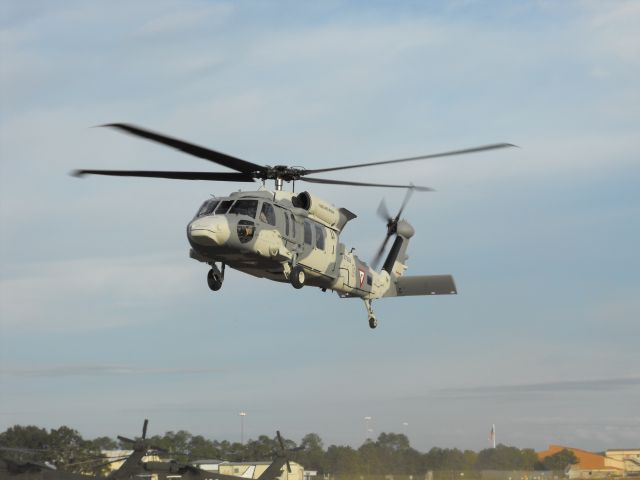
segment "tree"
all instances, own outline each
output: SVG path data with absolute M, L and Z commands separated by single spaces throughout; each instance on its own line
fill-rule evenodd
M 527 465 L 529 461 L 529 454 L 523 455 L 522 451 L 515 447 L 510 447 L 500 444 L 495 448 L 485 449 L 479 452 L 476 464 L 476 468 L 482 470 L 515 470 L 528 469 Z M 533 468 L 533 464 L 529 468 Z
M 94 471 L 90 468 L 93 459 L 99 462 L 104 459 L 99 447 L 91 442 L 83 439 L 77 431 L 65 426 L 48 431 L 34 426 L 21 426 L 17 425 L 0 434 L 0 445 L 8 447 L 36 450 L 29 454 L 29 460 L 39 462 L 48 462 L 63 470 L 72 472 L 85 473 Z
M 323 448 L 323 443 L 319 435 L 314 433 L 311 433 L 304 436 L 301 441 L 300 446 L 301 450 L 294 453 L 293 458 L 294 460 L 304 466 L 306 470 L 315 470 L 321 473 L 325 473 L 326 464 L 325 459 L 326 454 Z
M 366 468 L 361 463 L 359 454 L 352 447 L 331 445 L 327 450 L 325 460 L 326 472 L 336 475 L 345 474 L 354 474 L 364 472 L 366 472 Z
M 547 456 L 542 460 L 542 464 L 546 470 L 564 471 L 568 465 L 572 465 L 578 463 L 578 459 L 572 451 L 566 448 L 552 455 Z

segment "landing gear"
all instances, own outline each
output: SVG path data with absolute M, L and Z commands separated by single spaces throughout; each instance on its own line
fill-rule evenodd
M 303 269 L 300 265 L 295 265 L 291 270 L 289 278 L 291 283 L 294 288 L 299 289 L 303 287 L 305 283 L 306 277 L 305 273 Z
M 375 329 L 377 327 L 378 323 L 373 311 L 372 307 L 372 303 L 370 299 L 364 299 L 365 307 L 367 309 L 369 326 L 371 329 Z
M 219 291 L 222 285 L 224 279 L 224 275 L 225 263 L 222 264 L 222 271 L 217 267 L 215 263 L 213 263 L 210 270 L 207 275 L 207 283 L 209 287 L 212 291 Z

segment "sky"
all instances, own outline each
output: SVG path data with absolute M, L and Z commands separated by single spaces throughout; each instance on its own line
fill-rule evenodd
M 135 435 L 148 417 L 150 435 L 182 429 L 214 439 L 240 440 L 240 411 L 245 411 L 245 439 L 280 430 L 295 441 L 314 431 L 328 444 L 357 446 L 382 432 L 402 432 L 422 452 L 434 446 L 486 449 L 491 425 L 495 423 L 498 443 L 542 449 L 552 442 L 592 450 L 640 446 L 640 221 L 640 29 L 640 3 L 633 1 L 527 1 L 345 2 L 153 0 L 28 2 L 0 1 L 0 432 L 15 424 L 75 428 L 85 437 Z M 185 228 L 204 199 L 236 190 L 238 185 L 153 179 L 73 178 L 67 174 L 77 168 L 181 170 L 210 170 L 202 160 L 97 125 L 115 122 L 134 123 L 254 162 L 318 168 L 391 159 L 501 142 L 515 143 L 519 148 L 338 173 L 341 180 L 426 184 L 437 191 L 414 195 L 404 214 L 417 231 L 409 246 L 408 274 L 453 274 L 459 292 L 457 296 L 396 298 L 373 302 L 380 326 L 370 331 L 363 302 L 308 287 L 301 290 L 229 270 L 222 290 L 214 294 L 206 286 L 207 267 L 189 258 Z M 310 191 L 356 213 L 340 240 L 370 261 L 387 230 L 374 211 L 384 196 L 391 211 L 402 203 L 403 191 L 317 185 Z

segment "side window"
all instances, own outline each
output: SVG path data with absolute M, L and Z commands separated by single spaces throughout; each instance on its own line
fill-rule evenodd
M 304 222 L 304 243 L 311 245 L 312 243 L 312 231 L 310 223 L 306 220 Z
M 323 250 L 324 250 L 325 246 L 325 242 L 324 229 L 323 227 L 317 224 L 315 224 L 316 238 L 316 248 Z
M 215 211 L 216 214 L 226 214 L 233 202 L 233 200 L 224 200 L 226 201 L 221 201 Z
M 260 220 L 274 226 L 276 225 L 275 213 L 273 207 L 270 203 L 264 202 L 261 211 L 260 216 Z

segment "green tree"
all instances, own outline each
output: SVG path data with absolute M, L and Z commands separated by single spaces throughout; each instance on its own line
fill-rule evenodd
M 347 446 L 341 446 L 331 445 L 327 450 L 325 458 L 326 473 L 330 473 L 336 475 L 349 474 L 366 473 L 366 468 L 361 463 L 361 458 L 358 452 L 351 447 Z
M 92 445 L 92 446 L 100 450 L 113 450 L 118 449 L 118 442 L 111 438 L 106 436 L 101 436 L 89 441 Z
M 99 447 L 84 439 L 77 431 L 65 426 L 48 431 L 34 426 L 21 426 L 17 425 L 0 434 L 0 446 L 25 449 L 35 449 L 29 455 L 29 461 L 53 463 L 57 468 L 71 472 L 86 473 L 94 472 L 91 466 L 104 460 Z M 14 454 L 14 459 L 21 461 L 24 460 L 24 454 Z
M 567 466 L 572 465 L 578 463 L 578 459 L 572 451 L 567 449 L 564 449 L 554 454 L 547 456 L 542 460 L 542 464 L 546 470 L 564 471 Z
M 325 473 L 326 466 L 325 461 L 325 456 L 326 454 L 323 447 L 323 443 L 319 435 L 314 433 L 309 433 L 302 438 L 300 445 L 301 450 L 294 453 L 292 458 L 297 462 L 304 466 L 306 470 L 315 470 L 321 473 Z
M 499 444 L 496 448 L 485 449 L 479 452 L 476 464 L 476 468 L 482 470 L 517 470 L 533 468 L 533 462 L 528 468 L 529 458 L 529 454 L 524 454 L 520 449 Z

